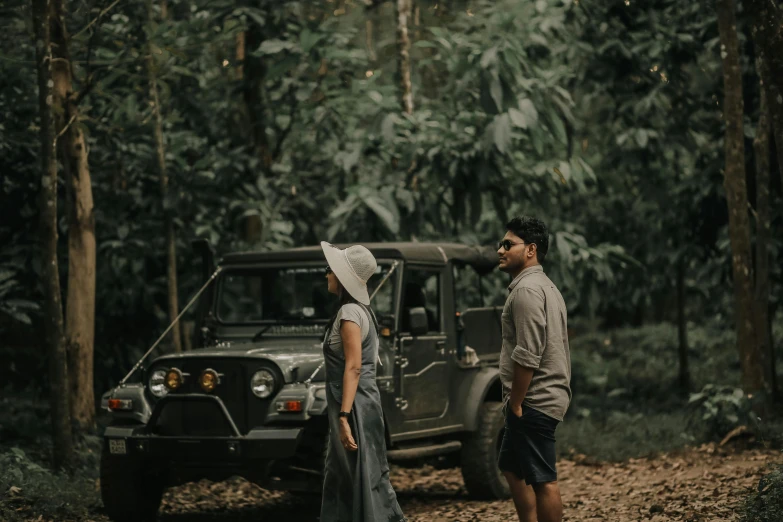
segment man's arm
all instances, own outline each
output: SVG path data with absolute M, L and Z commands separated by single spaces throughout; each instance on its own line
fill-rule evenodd
M 540 290 L 529 288 L 522 288 L 516 291 L 512 304 L 512 310 L 516 333 L 516 345 L 510 356 L 514 362 L 514 376 L 510 395 L 509 404 L 512 412 L 518 417 L 522 415 L 522 404 L 527 393 L 535 369 L 539 367 L 546 342 L 546 312 L 544 295 Z
M 509 403 L 511 410 L 517 418 L 522 416 L 522 405 L 533 375 L 533 368 L 528 368 L 523 366 L 518 363 L 514 362 L 514 375 L 510 394 Z

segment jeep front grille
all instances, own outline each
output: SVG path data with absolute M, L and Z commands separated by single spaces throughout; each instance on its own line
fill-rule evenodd
M 262 400 L 253 395 L 250 386 L 250 377 L 261 368 L 270 368 L 278 377 L 280 372 L 269 363 L 255 360 L 222 358 L 218 359 L 195 357 L 163 361 L 160 367 L 177 367 L 187 376 L 181 388 L 168 394 L 172 398 L 183 395 L 205 394 L 197 382 L 202 371 L 210 368 L 220 374 L 220 382 L 214 390 L 207 395 L 218 397 L 224 404 L 232 420 L 241 434 L 247 434 L 251 428 L 263 425 L 275 392 L 271 397 Z M 198 436 L 198 432 L 211 431 L 202 419 L 214 419 L 216 414 L 222 418 L 222 413 L 206 403 L 182 403 L 170 412 L 160 416 L 156 429 L 162 434 L 167 433 Z M 173 403 L 166 406 L 167 410 L 173 407 Z M 160 366 L 154 365 L 153 371 Z M 226 431 L 223 427 L 218 431 Z

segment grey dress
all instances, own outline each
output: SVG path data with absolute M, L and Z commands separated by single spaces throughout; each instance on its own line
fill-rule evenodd
M 348 451 L 342 446 L 339 435 L 339 413 L 342 401 L 343 376 L 345 367 L 345 355 L 330 348 L 328 333 L 323 344 L 327 386 L 327 409 L 329 424 L 329 438 L 325 465 L 324 482 L 320 522 L 401 522 L 406 520 L 399 505 L 389 479 L 389 467 L 387 462 L 383 415 L 380 396 L 376 381 L 376 362 L 378 354 L 377 322 L 369 309 L 362 306 L 372 325 L 362 344 L 362 368 L 355 398 L 349 420 L 353 437 L 358 447 L 358 451 Z

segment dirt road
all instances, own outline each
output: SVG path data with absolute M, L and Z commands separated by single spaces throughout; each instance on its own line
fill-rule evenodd
M 578 455 L 559 463 L 560 482 L 565 508 L 565 522 L 612 521 L 624 522 L 647 521 L 725 522 L 735 519 L 736 502 L 744 497 L 750 488 L 755 487 L 766 466 L 772 463 L 783 463 L 783 453 L 771 450 L 726 451 L 711 444 L 700 448 L 649 459 L 635 459 L 619 464 L 594 463 Z M 217 484 L 205 482 L 183 486 L 166 493 L 161 518 L 162 522 L 317 521 L 318 503 L 310 499 L 265 491 L 243 481 L 236 480 Z M 468 498 L 458 469 L 437 470 L 428 466 L 421 468 L 393 468 L 392 479 L 403 509 L 412 522 L 457 521 L 511 521 L 515 519 L 512 502 L 477 502 Z

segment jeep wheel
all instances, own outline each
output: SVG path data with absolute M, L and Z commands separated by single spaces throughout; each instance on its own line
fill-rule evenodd
M 467 490 L 472 497 L 479 499 L 506 499 L 510 497 L 510 491 L 507 481 L 497 466 L 497 462 L 504 431 L 505 423 L 502 411 L 502 404 L 498 402 L 486 402 L 481 407 L 477 431 L 470 433 L 463 443 L 461 458 L 462 474 Z
M 164 476 L 143 468 L 140 461 L 125 456 L 121 457 L 111 455 L 104 442 L 100 465 L 100 487 L 102 500 L 108 516 L 115 522 L 143 522 L 155 520 L 165 487 Z

